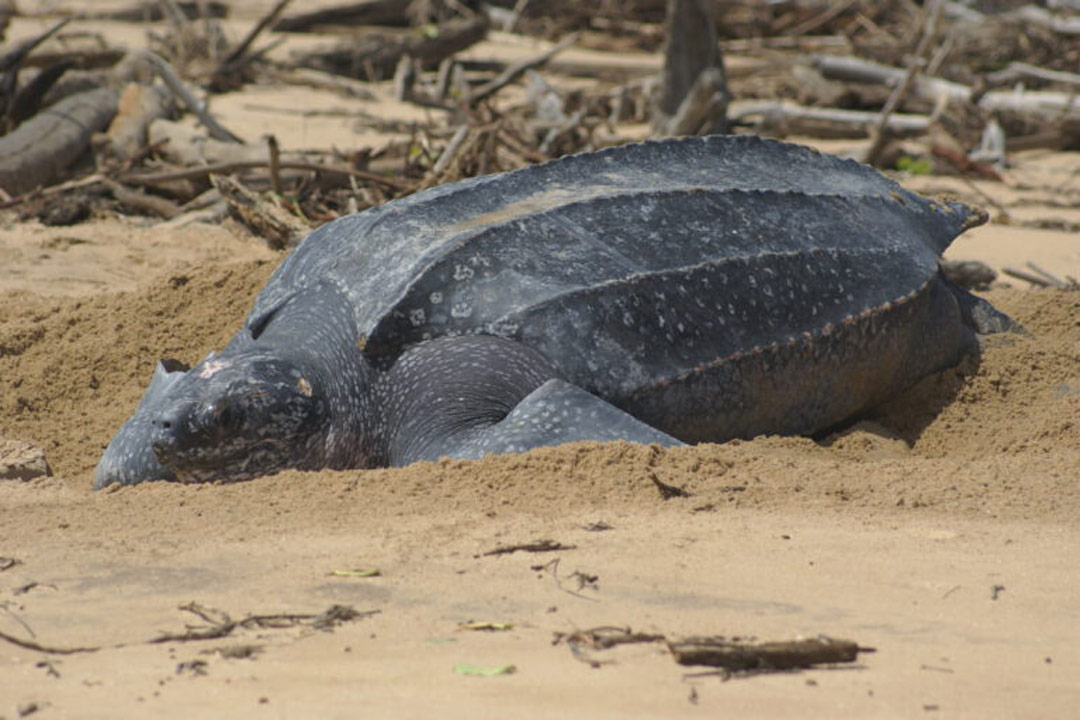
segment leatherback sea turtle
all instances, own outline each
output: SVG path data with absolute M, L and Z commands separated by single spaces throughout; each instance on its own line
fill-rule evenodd
M 647 443 L 718 441 L 767 433 L 807 434 L 835 425 L 947 366 L 975 347 L 975 333 L 1002 329 L 1008 318 L 942 277 L 938 257 L 958 234 L 986 218 L 962 204 L 921 198 L 865 165 L 752 135 L 647 141 L 563 158 L 539 166 L 445 185 L 336 220 L 310 234 L 273 274 L 242 328 L 225 349 L 186 371 L 160 364 L 138 409 L 109 445 L 97 469 L 95 487 L 153 479 L 244 479 L 281 470 L 397 466 L 442 456 L 467 458 L 571 441 L 619 439 Z

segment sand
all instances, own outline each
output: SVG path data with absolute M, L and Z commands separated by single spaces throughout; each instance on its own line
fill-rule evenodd
M 229 717 L 675 717 L 725 714 L 769 718 L 949 717 L 954 718 L 1069 717 L 1080 702 L 1080 496 L 1076 491 L 1080 441 L 1080 293 L 999 286 L 985 295 L 1028 330 L 987 340 L 981 359 L 927 380 L 840 434 L 823 439 L 773 438 L 672 450 L 617 444 L 574 445 L 472 462 L 423 463 L 400 470 L 288 473 L 234 485 L 183 486 L 164 482 L 91 493 L 92 468 L 115 429 L 130 415 L 159 356 L 194 361 L 227 342 L 280 257 L 230 223 L 164 231 L 135 220 L 98 219 L 72 228 L 48 228 L 8 215 L 0 219 L 0 437 L 42 448 L 52 476 L 0 482 L 0 718 Z M 676 665 L 662 642 L 576 655 L 556 634 L 611 625 L 669 636 L 720 635 L 782 640 L 826 634 L 875 648 L 852 666 L 727 679 Z M 998 224 L 970 232 L 951 252 L 1002 266 L 1034 260 L 1056 273 L 1080 275 L 1080 245 L 1067 233 Z M 365 614 L 328 630 L 278 620 L 276 627 L 241 624 L 216 639 L 150 642 L 210 624 L 183 606 L 193 602 L 212 618 L 317 614 L 342 604 Z M 1073 196 L 1075 155 L 1031 153 L 1015 159 L 1025 188 L 1040 174 L 1061 199 Z M 1069 215 L 1031 191 L 980 183 L 980 190 L 1016 207 L 1016 217 Z M 261 87 L 245 102 L 221 103 L 225 122 L 241 129 L 252 104 L 281 103 Z M 493 549 L 543 539 L 565 546 L 552 552 L 483 555 Z M 474 678 L 454 671 L 460 665 L 516 668 L 512 674 Z M 458 627 L 467 621 L 507 623 L 509 630 L 469 631 Z M 911 186 L 935 192 L 949 181 L 915 177 Z M 349 148 L 350 139 L 319 128 L 321 141 Z M 686 496 L 663 499 L 657 482 L 685 490 Z M 65 654 L 30 649 L 12 640 L 58 650 L 87 649 Z M 947 188 L 970 200 L 966 183 Z

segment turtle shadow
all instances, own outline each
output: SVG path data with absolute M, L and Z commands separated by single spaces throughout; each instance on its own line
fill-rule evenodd
M 937 419 L 943 410 L 956 401 L 971 376 L 977 372 L 980 364 L 980 357 L 977 352 L 964 357 L 958 364 L 929 375 L 896 396 L 842 423 L 814 436 L 816 442 L 826 447 L 830 447 L 854 429 L 862 429 L 878 435 L 887 440 L 901 440 L 909 447 L 914 448 L 924 433 Z

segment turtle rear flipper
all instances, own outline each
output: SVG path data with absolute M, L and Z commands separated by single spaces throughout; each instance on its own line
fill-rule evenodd
M 949 288 L 956 300 L 959 307 L 964 324 L 980 335 L 986 335 L 1007 332 L 1024 332 L 1024 328 L 1009 316 L 993 307 L 989 302 L 975 295 L 947 278 L 942 271 L 940 277 L 942 282 Z
M 489 454 L 521 452 L 534 448 L 583 441 L 621 441 L 668 446 L 683 445 L 679 440 L 648 425 L 610 404 L 574 385 L 558 379 L 551 379 L 523 399 L 502 421 L 477 432 L 457 449 L 448 453 L 451 457 L 474 459 Z

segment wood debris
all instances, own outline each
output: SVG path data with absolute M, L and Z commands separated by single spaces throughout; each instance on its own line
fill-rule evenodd
M 97 212 L 133 213 L 174 223 L 219 216 L 223 208 L 264 208 L 246 223 L 275 247 L 287 247 L 309 226 L 435 185 L 640 138 L 644 124 L 656 135 L 729 132 L 869 139 L 864 156 L 882 167 L 1009 182 L 1009 154 L 1021 148 L 1080 148 L 1080 72 L 1080 11 L 1067 3 L 1048 8 L 1014 0 L 992 4 L 995 11 L 947 1 L 869 3 L 862 1 L 642 0 L 605 4 L 603 13 L 571 1 L 496 3 L 481 13 L 465 3 L 406 0 L 343 1 L 308 12 L 291 12 L 290 0 L 275 0 L 234 39 L 224 32 L 225 3 L 132 1 L 131 7 L 88 16 L 157 22 L 147 49 L 128 52 L 81 28 L 81 16 L 59 21 L 32 38 L 0 48 L 3 135 L 0 139 L 0 204 L 33 216 L 48 198 L 77 194 Z M 358 152 L 308 151 L 285 146 L 271 152 L 266 138 L 242 138 L 215 114 L 213 99 L 261 83 L 313 88 L 338 94 L 353 104 L 340 117 L 354 118 L 358 129 L 395 133 L 400 137 Z M 572 49 L 654 53 L 661 73 L 559 56 Z M 398 100 L 424 109 L 424 121 L 393 121 L 354 108 L 356 103 L 377 101 L 393 82 Z M 497 33 L 497 41 L 535 47 L 514 63 L 491 60 L 467 51 Z M 226 199 L 192 209 L 186 205 L 212 188 L 210 175 L 228 176 Z M 288 43 L 299 34 L 321 33 L 329 43 L 295 52 Z M 265 112 L 314 114 L 326 109 L 265 107 Z M 591 81 L 569 86 L 567 77 Z

